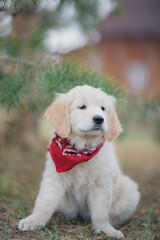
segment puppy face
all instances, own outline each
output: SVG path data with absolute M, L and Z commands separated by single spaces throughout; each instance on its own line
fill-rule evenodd
M 59 96 L 51 106 L 45 111 L 45 116 L 48 120 L 53 126 L 61 137 L 66 138 L 72 133 L 74 134 L 86 136 L 93 136 L 102 135 L 109 141 L 111 141 L 118 136 L 121 131 L 121 127 L 115 111 L 114 106 L 115 99 L 111 96 L 109 96 L 100 90 L 89 86 L 77 86 L 71 90 L 66 94 L 59 95 Z
M 108 128 L 108 114 L 109 106 L 107 102 L 107 96 L 102 94 L 98 91 L 95 91 L 95 89 L 92 89 L 92 91 L 87 91 L 87 88 L 77 88 L 76 91 L 72 92 L 72 98 L 73 100 L 70 107 L 70 117 L 69 115 L 72 132 L 81 135 L 93 135 L 93 136 L 101 134 L 104 132 L 107 132 Z

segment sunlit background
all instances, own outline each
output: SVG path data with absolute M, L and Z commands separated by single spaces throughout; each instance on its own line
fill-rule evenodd
M 127 89 L 127 95 L 117 102 L 118 115 L 123 128 L 123 133 L 115 142 L 116 149 L 123 171 L 138 182 L 142 196 L 140 205 L 132 220 L 135 223 L 128 223 L 122 228 L 128 239 L 136 239 L 140 237 L 154 239 L 156 231 L 159 231 L 160 217 L 160 134 L 160 0 L 97 0 L 89 1 L 85 0 L 79 1 L 52 0 L 20 1 L 6 1 L 0 0 L 0 101 L 1 105 L 0 114 L 0 198 L 1 202 L 0 211 L 0 232 L 2 239 L 20 238 L 25 239 L 26 233 L 20 234 L 16 227 L 18 219 L 27 215 L 33 204 L 35 198 L 37 194 L 45 159 L 45 149 L 52 136 L 52 128 L 43 118 L 43 109 L 33 100 L 37 97 L 33 89 L 30 95 L 31 101 L 25 100 L 24 106 L 22 101 L 17 111 L 15 107 L 19 99 L 9 103 L 9 91 L 16 76 L 24 78 L 28 82 L 37 77 L 37 73 L 27 72 L 30 66 L 39 65 L 46 62 L 54 63 L 59 62 L 64 58 L 80 59 L 81 63 L 87 68 L 93 68 L 110 78 L 122 87 Z M 61 226 L 59 218 L 51 222 L 57 226 Z M 31 238 L 43 239 L 39 232 Z M 4 87 L 3 80 L 7 78 L 8 84 Z M 152 222 L 148 223 L 149 216 L 153 218 Z M 45 239 L 52 239 L 46 237 L 48 233 L 44 231 Z M 1 97 L 6 88 L 6 96 Z M 22 72 L 18 70 L 25 64 Z M 67 239 L 73 239 L 74 233 Z M 17 8 L 10 5 L 14 2 Z M 128 232 L 133 228 L 133 234 Z M 61 237 L 56 239 L 62 239 L 62 235 L 58 233 Z M 23 100 L 23 94 L 19 97 Z M 48 231 L 53 231 L 52 227 Z

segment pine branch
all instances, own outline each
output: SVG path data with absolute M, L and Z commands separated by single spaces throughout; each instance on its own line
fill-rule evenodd
M 123 88 L 118 87 L 118 83 L 109 78 L 92 69 L 87 70 L 82 66 L 81 65 L 79 61 L 64 60 L 60 63 L 56 64 L 54 67 L 50 65 L 48 67 L 45 71 L 41 72 L 39 76 L 39 85 L 43 93 L 41 93 L 41 98 L 46 104 L 45 108 L 49 102 L 51 102 L 55 94 L 55 93 L 60 92 L 64 93 L 66 92 L 77 85 L 83 85 L 87 84 L 92 86 L 96 88 L 100 88 L 109 95 L 112 95 L 119 99 L 125 96 L 127 91 Z
M 32 65 L 26 65 L 22 67 L 18 74 L 7 74 L 3 76 L 0 82 L 0 102 L 3 106 L 8 108 L 15 107 L 19 109 L 22 107 L 28 108 L 32 108 L 37 109 L 39 113 L 44 110 L 47 106 L 53 99 L 55 93 L 64 93 L 77 85 L 84 85 L 88 84 L 96 88 L 100 88 L 109 95 L 113 95 L 117 98 L 122 98 L 126 94 L 126 90 L 119 87 L 117 83 L 114 82 L 110 79 L 96 71 L 92 69 L 87 70 L 81 65 L 79 61 L 72 61 L 67 59 L 57 64 L 53 64 L 47 63 L 40 65 L 37 64 L 36 67 Z
M 23 107 L 27 108 L 29 103 L 30 94 L 31 94 L 33 89 L 32 86 L 35 76 L 34 77 L 35 72 L 34 68 L 24 65 L 23 64 L 17 73 L 11 72 L 7 74 L 2 74 L 0 84 L 0 103 L 1 105 L 9 110 L 12 108 L 16 108 L 19 109 Z

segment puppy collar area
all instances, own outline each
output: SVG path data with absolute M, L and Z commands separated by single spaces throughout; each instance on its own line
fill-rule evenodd
M 101 144 L 96 148 L 85 149 L 81 150 L 77 150 L 74 146 L 70 144 L 70 142 L 65 139 L 61 138 L 60 136 L 56 135 L 57 136 L 53 139 L 52 140 L 51 144 L 47 150 L 50 152 L 53 161 L 54 161 L 56 169 L 57 172 L 62 173 L 60 172 L 65 172 L 71 169 L 78 164 L 89 161 L 92 157 L 96 155 L 102 147 L 104 143 L 104 142 Z

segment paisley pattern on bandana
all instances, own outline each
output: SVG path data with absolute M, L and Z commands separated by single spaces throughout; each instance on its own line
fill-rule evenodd
M 65 139 L 61 138 L 60 136 L 56 135 L 57 136 L 53 139 L 51 144 L 47 150 L 50 152 L 53 161 L 54 161 L 57 172 L 65 172 L 71 169 L 78 164 L 89 161 L 90 159 L 98 153 L 102 146 L 103 146 L 104 142 L 96 148 L 86 148 L 82 150 L 79 150 L 74 147 L 74 145 L 71 145 L 70 142 Z

